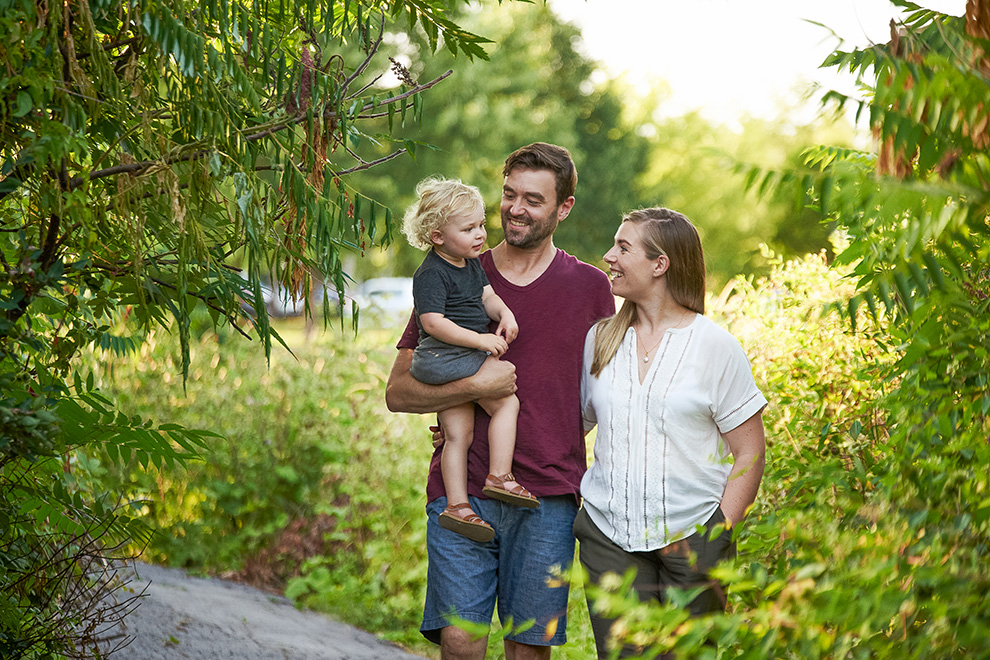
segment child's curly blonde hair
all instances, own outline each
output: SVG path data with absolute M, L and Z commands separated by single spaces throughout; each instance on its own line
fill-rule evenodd
M 480 192 L 476 187 L 462 183 L 460 180 L 440 177 L 430 177 L 420 182 L 416 188 L 418 200 L 408 208 L 404 216 L 402 232 L 413 247 L 424 250 L 432 248 L 434 244 L 431 239 L 432 232 L 446 224 L 452 216 L 468 214 L 479 208 L 484 208 L 484 203 Z

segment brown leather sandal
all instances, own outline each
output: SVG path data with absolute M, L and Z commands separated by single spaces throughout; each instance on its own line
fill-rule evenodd
M 520 485 L 510 489 L 503 488 L 506 481 L 516 481 L 511 472 L 498 477 L 490 473 L 486 479 L 486 484 L 483 489 L 483 493 L 495 499 L 518 506 L 529 508 L 538 508 L 540 504 L 539 500 L 530 493 L 527 489 Z
M 438 521 L 441 527 L 462 535 L 473 541 L 480 542 L 488 542 L 494 538 L 494 530 L 471 509 L 468 502 L 449 505 L 440 515 Z M 466 508 L 471 512 L 462 517 L 455 512 Z

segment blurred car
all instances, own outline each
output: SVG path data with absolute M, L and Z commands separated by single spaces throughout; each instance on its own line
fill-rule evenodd
M 261 294 L 268 314 L 274 318 L 286 318 L 303 316 L 306 302 L 302 299 L 295 300 L 290 294 L 289 290 L 284 288 L 277 282 L 273 284 L 266 276 L 261 279 Z M 327 287 L 321 282 L 313 280 L 309 298 L 311 313 L 318 318 L 324 302 L 324 296 L 330 308 L 330 315 L 337 314 L 339 297 L 334 287 Z M 249 290 L 245 290 L 244 296 L 245 300 L 241 305 L 242 309 L 252 315 L 254 310 L 248 301 L 252 298 Z M 246 278 L 246 273 L 242 273 L 242 277 Z
M 393 322 L 406 320 L 413 308 L 412 278 L 404 277 L 383 277 L 366 280 L 359 288 L 354 297 L 359 307 L 362 320 L 368 317 L 384 321 Z

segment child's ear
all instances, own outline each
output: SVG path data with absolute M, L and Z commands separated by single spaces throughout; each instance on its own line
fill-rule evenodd
M 443 234 L 437 229 L 433 229 L 430 234 L 430 238 L 431 242 L 435 245 L 443 245 Z

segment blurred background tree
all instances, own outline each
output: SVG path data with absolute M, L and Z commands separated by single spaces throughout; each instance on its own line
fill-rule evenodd
M 633 90 L 621 79 L 612 79 L 576 49 L 581 34 L 542 3 L 513 3 L 496 12 L 465 8 L 457 16 L 462 25 L 493 40 L 488 62 L 475 61 L 456 67 L 451 83 L 435 89 L 424 106 L 430 119 L 419 134 L 414 166 L 399 160 L 356 175 L 353 180 L 399 214 L 414 198 L 415 183 L 433 174 L 458 177 L 479 187 L 489 204 L 489 245 L 501 239 L 497 205 L 501 188 L 501 167 L 506 156 L 517 147 L 536 140 L 558 143 L 570 149 L 580 172 L 576 206 L 555 237 L 556 246 L 599 266 L 623 213 L 642 206 L 665 205 L 680 210 L 698 224 L 704 236 L 712 289 L 717 290 L 735 275 L 765 272 L 767 265 L 760 255 L 759 243 L 769 243 L 786 258 L 828 248 L 829 228 L 814 209 L 805 208 L 804 190 L 786 189 L 767 199 L 747 191 L 745 177 L 735 171 L 736 160 L 772 168 L 799 162 L 803 149 L 820 141 L 851 144 L 856 134 L 848 120 L 837 116 L 799 125 L 788 119 L 791 109 L 782 107 L 776 120 L 743 119 L 738 129 L 713 123 L 695 114 L 673 118 L 662 113 L 669 92 L 659 80 L 651 91 Z M 429 48 L 424 34 L 388 39 L 391 55 L 406 62 L 414 78 L 429 79 L 451 66 L 447 53 L 423 59 Z M 367 262 L 351 260 L 351 269 L 359 281 L 376 273 L 410 276 L 423 257 L 400 239 L 387 253 L 372 251 Z M 368 144 L 368 158 L 386 153 L 387 146 Z

